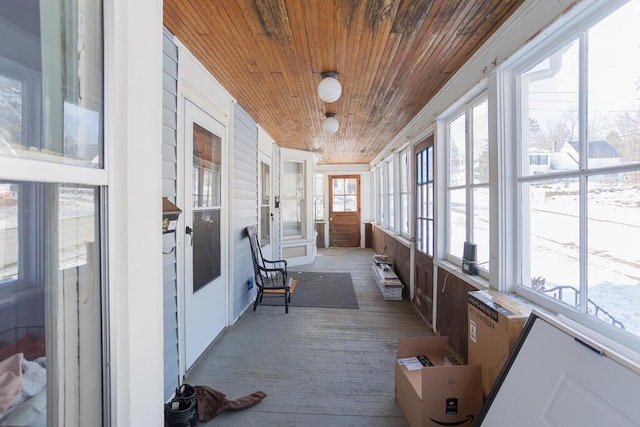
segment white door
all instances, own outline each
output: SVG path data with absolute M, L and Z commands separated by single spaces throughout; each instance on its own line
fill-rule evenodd
M 274 218 L 272 206 L 272 184 L 271 159 L 260 152 L 259 161 L 259 186 L 260 192 L 259 196 L 260 204 L 260 209 L 259 213 L 260 217 L 259 232 L 261 249 L 264 257 L 268 259 L 273 259 L 272 246 L 272 242 L 273 222 Z
M 224 154 L 225 127 L 197 106 L 185 100 L 185 204 L 185 241 L 184 280 L 185 356 L 186 368 L 190 367 L 226 325 L 227 313 L 227 291 L 225 261 L 224 208 L 221 203 L 224 199 L 223 189 L 226 188 Z

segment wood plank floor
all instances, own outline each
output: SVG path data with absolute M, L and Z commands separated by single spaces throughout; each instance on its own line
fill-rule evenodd
M 247 311 L 219 337 L 188 373 L 186 382 L 193 385 L 207 385 L 226 394 L 228 399 L 235 399 L 261 389 L 268 396 L 255 407 L 235 412 L 225 411 L 204 426 L 408 426 L 394 396 L 394 364 L 397 339 L 402 336 L 432 335 L 431 331 L 408 301 L 385 301 L 375 284 L 371 267 L 373 252 L 368 249 L 320 249 L 315 262 L 310 265 L 291 267 L 289 271 L 351 272 L 360 309 L 331 309 L 292 307 L 286 315 L 282 306 L 258 306 L 257 311 Z

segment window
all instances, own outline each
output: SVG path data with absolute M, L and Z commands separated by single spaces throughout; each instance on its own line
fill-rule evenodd
M 385 227 L 391 230 L 396 230 L 395 223 L 395 182 L 394 159 L 393 155 L 390 160 L 385 163 L 387 172 L 386 181 L 386 213 L 387 215 L 385 223 Z
M 385 199 L 386 195 L 384 179 L 385 179 L 384 164 L 377 168 L 376 173 L 376 179 L 378 190 L 378 205 L 377 210 L 378 214 L 377 219 L 378 224 L 384 225 L 385 217 Z
M 640 234 L 640 105 L 639 99 L 640 35 L 636 28 L 640 13 L 640 2 L 632 0 L 594 26 L 574 34 L 558 49 L 532 63 L 516 75 L 516 84 L 519 89 L 520 131 L 520 148 L 517 177 L 519 230 L 518 277 L 521 291 L 556 309 L 589 316 L 640 336 L 640 317 L 637 308 L 639 303 L 637 245 Z
M 409 158 L 409 149 L 405 149 L 400 155 L 400 229 L 400 233 L 407 238 L 410 236 L 410 201 Z
M 28 165 L 50 174 L 51 182 L 19 181 L 12 171 L 1 170 L 0 190 L 0 362 L 9 359 L 23 366 L 28 362 L 32 378 L 46 378 L 46 382 L 34 381 L 30 382 L 29 399 L 34 406 L 46 405 L 46 425 L 61 425 L 72 419 L 76 425 L 103 425 L 104 384 L 103 369 L 105 365 L 102 315 L 103 273 L 106 269 L 102 233 L 105 208 L 107 176 L 92 170 L 103 166 L 103 123 L 102 6 L 100 1 L 68 0 L 64 2 L 48 1 L 24 1 L 4 2 L 0 9 L 0 36 L 4 42 L 0 54 L 0 157 L 20 158 Z M 10 418 L 18 413 L 15 400 L 0 406 L 0 420 L 13 424 Z
M 305 197 L 304 190 L 304 165 L 302 162 L 288 161 L 283 161 L 282 185 L 281 190 L 282 194 L 281 209 L 281 215 L 283 228 L 282 233 L 285 238 L 302 238 L 303 237 L 305 211 L 304 206 Z
M 315 180 L 314 203 L 314 220 L 321 221 L 325 219 L 324 208 L 324 173 L 316 173 Z
M 354 178 L 331 177 L 330 181 L 332 182 L 332 191 L 331 193 L 332 201 L 331 212 L 358 212 L 358 180 Z
M 222 205 L 222 139 L 207 129 L 193 121 L 193 141 L 192 190 L 193 232 L 192 238 L 193 254 L 192 266 L 193 270 L 193 289 L 194 293 L 222 275 L 221 227 Z
M 102 67 L 101 10 L 100 3 L 86 0 L 69 0 L 63 8 L 59 2 L 14 2 L 0 9 L 0 15 L 3 23 L 0 27 L 0 38 L 5 41 L 0 60 L 0 127 L 0 154 L 57 162 L 95 168 L 102 166 Z
M 459 262 L 463 259 L 464 241 L 476 243 L 478 265 L 486 267 L 489 260 L 489 161 L 488 138 L 488 104 L 486 96 L 482 96 L 466 106 L 464 110 L 448 122 L 448 177 L 447 190 L 448 214 L 448 230 L 447 253 L 454 257 L 454 261 Z
M 416 249 L 426 255 L 433 256 L 434 250 L 434 187 L 433 162 L 433 144 L 418 152 L 416 158 Z
M 266 162 L 260 159 L 260 245 L 263 247 L 270 244 L 271 240 L 271 209 L 270 205 L 271 193 L 271 182 L 270 165 Z

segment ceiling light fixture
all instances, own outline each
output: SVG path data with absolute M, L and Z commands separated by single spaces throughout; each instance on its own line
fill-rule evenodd
M 337 79 L 339 75 L 338 73 L 333 71 L 323 72 L 320 74 L 323 78 L 320 82 L 318 86 L 318 94 L 321 99 L 325 102 L 330 103 L 334 102 L 340 98 L 342 90 L 342 87 L 340 83 Z
M 339 127 L 339 123 L 336 117 L 336 113 L 327 113 L 324 115 L 327 117 L 323 120 L 322 125 L 323 129 L 325 133 L 330 134 L 335 134 L 337 131 Z

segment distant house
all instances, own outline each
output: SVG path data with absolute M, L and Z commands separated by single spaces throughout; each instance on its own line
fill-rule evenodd
M 550 166 L 552 152 L 545 150 L 537 150 L 529 152 L 529 165 L 531 174 L 539 174 L 548 173 Z
M 618 150 L 605 140 L 589 141 L 587 151 L 589 168 L 619 165 L 621 162 L 621 155 Z M 569 141 L 563 145 L 560 151 L 563 154 L 554 158 L 551 164 L 551 169 L 574 169 L 578 166 L 579 151 L 578 141 Z

